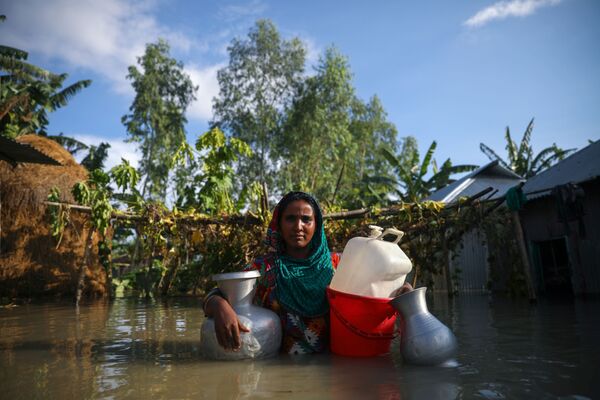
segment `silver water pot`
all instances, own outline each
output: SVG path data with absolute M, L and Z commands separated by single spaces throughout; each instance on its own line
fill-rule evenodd
M 201 331 L 200 350 L 206 358 L 217 360 L 235 360 L 265 358 L 277 355 L 280 348 L 282 335 L 281 322 L 277 314 L 265 308 L 253 305 L 252 301 L 255 291 L 256 280 L 260 275 L 260 271 L 246 271 L 213 275 L 212 279 L 217 282 L 217 285 L 238 315 L 239 322 L 251 330 L 247 333 L 241 332 L 241 349 L 234 351 L 224 349 L 218 344 L 213 318 L 207 318 L 202 325 Z
M 437 365 L 445 362 L 454 357 L 457 349 L 457 341 L 452 331 L 431 314 L 428 309 L 425 295 L 427 288 L 421 287 L 394 298 L 390 303 L 399 313 L 401 317 L 401 353 L 405 361 L 412 364 L 425 365 Z

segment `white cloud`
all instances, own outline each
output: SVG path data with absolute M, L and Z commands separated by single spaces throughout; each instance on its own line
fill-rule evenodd
M 209 120 L 212 116 L 212 99 L 218 95 L 219 91 L 219 87 L 217 79 L 217 73 L 219 69 L 223 68 L 226 64 L 218 64 L 202 68 L 193 64 L 185 66 L 185 70 L 189 75 L 194 84 L 198 86 L 198 90 L 196 95 L 197 99 L 191 104 L 188 110 L 188 117 L 203 120 Z
M 108 156 L 105 162 L 105 171 L 121 163 L 122 158 L 126 159 L 130 164 L 136 168 L 139 168 L 140 155 L 137 150 L 137 144 L 126 142 L 122 140 L 97 136 L 88 134 L 76 134 L 72 137 L 88 145 L 93 145 L 98 146 L 101 142 L 105 142 L 109 143 L 111 147 L 108 150 Z M 87 153 L 83 151 L 76 156 L 78 163 L 84 158 Z
M 317 44 L 317 42 L 310 37 L 306 36 L 300 37 L 300 38 L 303 43 L 305 47 L 306 53 L 306 60 L 308 66 L 316 66 L 320 58 L 324 51 L 323 51 L 322 47 Z
M 492 21 L 504 19 L 510 17 L 523 17 L 528 16 L 534 13 L 539 9 L 543 7 L 559 4 L 562 0 L 513 0 L 509 1 L 502 1 L 495 3 L 490 6 L 483 9 L 478 12 L 463 23 L 466 26 L 473 28 L 480 27 Z
M 65 0 L 21 0 L 3 3 L 3 14 L 8 16 L 7 21 L 1 25 L 3 42 L 51 58 L 63 60 L 74 66 L 89 69 L 108 79 L 120 93 L 132 90 L 126 79 L 127 67 L 135 63 L 136 57 L 143 54 L 146 43 L 155 41 L 160 37 L 167 39 L 173 48 L 183 51 L 188 51 L 196 44 L 183 34 L 162 26 L 152 14 L 157 5 L 151 0 L 128 1 L 124 0 L 81 0 L 77 1 Z
M 221 19 L 225 21 L 230 22 L 249 17 L 255 17 L 263 13 L 267 9 L 267 5 L 260 0 L 252 0 L 250 3 L 244 4 L 229 5 L 221 7 L 218 14 Z

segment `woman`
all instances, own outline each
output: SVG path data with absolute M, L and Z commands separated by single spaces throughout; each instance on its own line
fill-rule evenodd
M 338 254 L 329 252 L 325 235 L 321 210 L 316 200 L 311 196 L 302 192 L 291 192 L 283 197 L 275 209 L 267 233 L 266 241 L 273 251 L 266 256 L 256 260 L 245 269 L 250 270 L 256 269 L 261 272 L 254 300 L 254 304 L 270 309 L 278 314 L 282 320 L 283 333 L 282 352 L 293 354 L 304 354 L 324 351 L 328 348 L 329 332 L 329 308 L 325 290 L 329 284 L 340 259 Z M 238 321 L 236 313 L 226 300 L 216 289 L 207 295 L 204 305 L 205 314 L 214 319 L 217 340 L 224 349 L 237 350 L 241 347 L 240 332 L 248 332 L 247 328 Z M 404 286 L 403 290 L 410 290 L 409 284 Z

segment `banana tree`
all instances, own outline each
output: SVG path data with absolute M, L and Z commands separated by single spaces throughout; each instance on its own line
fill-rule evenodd
M 63 85 L 68 76 L 67 74 L 55 74 L 27 62 L 28 52 L 8 46 L 0 45 L 0 134 L 11 137 L 32 133 L 47 135 L 46 128 L 48 124 L 48 113 L 56 110 L 66 105 L 72 96 L 91 84 L 91 80 L 84 80 L 78 81 L 64 88 Z M 5 16 L 0 16 L 0 22 L 5 20 Z
M 562 160 L 577 149 L 563 149 L 558 147 L 555 143 L 551 146 L 545 148 L 534 157 L 534 152 L 530 143 L 534 122 L 533 117 L 528 125 L 518 146 L 511 136 L 509 127 L 507 125 L 505 135 L 508 160 L 506 161 L 499 156 L 495 151 L 483 143 L 480 143 L 480 149 L 485 154 L 493 161 L 498 160 L 504 167 L 513 171 L 519 175 L 527 179 L 546 169 L 558 161 Z
M 433 141 L 421 162 L 416 142 L 413 138 L 414 143 L 409 143 L 405 142 L 400 154 L 396 155 L 390 148 L 382 148 L 382 154 L 391 166 L 395 175 L 391 177 L 383 178 L 383 181 L 387 181 L 389 187 L 402 201 L 409 202 L 417 202 L 428 196 L 434 191 L 439 189 L 455 181 L 451 176 L 455 174 L 472 171 L 479 166 L 473 165 L 453 165 L 449 157 L 439 169 L 433 157 L 437 145 L 436 141 Z M 431 169 L 433 174 L 426 178 Z M 375 179 L 382 178 L 382 177 L 374 177 Z

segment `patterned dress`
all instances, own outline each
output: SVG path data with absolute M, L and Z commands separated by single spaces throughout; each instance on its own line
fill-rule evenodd
M 329 313 L 316 317 L 305 317 L 283 309 L 276 297 L 276 280 L 273 256 L 268 256 L 257 259 L 244 270 L 258 270 L 262 273 L 258 281 L 253 304 L 270 309 L 279 315 L 282 323 L 283 337 L 281 351 L 290 354 L 304 354 L 324 352 L 328 350 L 329 342 Z M 339 253 L 331 253 L 332 268 L 336 269 L 340 259 Z

